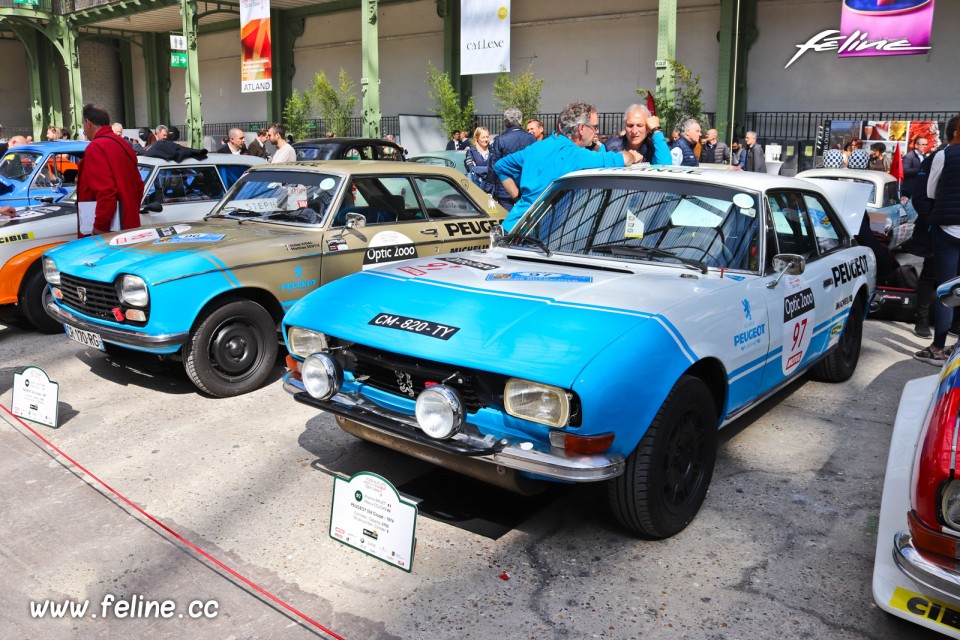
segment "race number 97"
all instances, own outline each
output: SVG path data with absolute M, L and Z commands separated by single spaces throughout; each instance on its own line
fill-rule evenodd
M 808 288 L 784 297 L 784 339 L 782 349 L 782 370 L 785 376 L 795 371 L 804 360 L 811 341 L 812 329 L 810 325 L 814 320 L 815 304 L 812 290 Z

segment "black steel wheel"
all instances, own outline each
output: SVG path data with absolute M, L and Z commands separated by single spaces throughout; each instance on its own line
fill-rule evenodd
M 269 312 L 260 305 L 250 300 L 234 300 L 210 311 L 198 325 L 185 346 L 184 365 L 189 377 L 198 388 L 216 397 L 229 397 L 243 394 L 258 388 L 267 378 L 276 360 L 277 352 L 276 324 Z
M 675 385 L 634 451 L 628 456 L 624 473 L 608 482 L 608 494 L 611 510 L 619 522 L 636 533 L 655 539 L 667 538 L 681 531 L 692 521 L 704 501 L 712 476 L 716 457 L 718 421 L 714 400 L 708 386 L 700 378 L 684 375 Z
M 836 347 L 813 368 L 811 374 L 815 379 L 828 382 L 842 382 L 848 380 L 856 370 L 861 350 L 864 314 L 864 308 L 861 301 L 857 300 L 853 305 Z
M 47 314 L 45 307 L 46 303 L 52 299 L 40 265 L 38 263 L 29 269 L 24 278 L 18 298 L 19 309 L 32 326 L 41 332 L 47 334 L 64 333 L 63 325 Z

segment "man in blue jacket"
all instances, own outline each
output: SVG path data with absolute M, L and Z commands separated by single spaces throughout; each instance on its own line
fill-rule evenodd
M 604 145 L 607 151 L 636 150 L 641 156 L 641 161 L 657 165 L 672 165 L 672 160 L 669 147 L 659 125 L 659 119 L 651 114 L 645 106 L 634 104 L 627 108 L 624 114 L 624 135 L 609 139 Z
M 681 165 L 686 166 L 695 167 L 699 166 L 699 160 L 695 151 L 695 147 L 699 143 L 701 135 L 701 127 L 697 120 L 691 118 L 684 121 L 681 127 L 681 134 L 675 145 L 682 153 L 682 158 Z
M 559 117 L 560 131 L 556 134 L 498 161 L 494 169 L 507 193 L 512 197 L 519 198 L 502 224 L 503 229 L 509 232 L 519 219 L 553 181 L 569 172 L 584 169 L 607 167 L 620 167 L 640 162 L 640 154 L 632 150 L 613 152 L 605 150 L 593 151 L 587 150 L 598 136 L 599 118 L 595 107 L 580 100 L 565 106 Z
M 497 161 L 511 154 L 524 149 L 536 141 L 533 135 L 521 129 L 522 115 L 518 109 L 514 108 L 505 109 L 503 122 L 504 130 L 490 145 L 488 153 L 488 167 L 493 167 Z M 483 187 L 505 210 L 510 211 L 514 204 L 514 200 L 501 184 L 494 171 L 488 169 Z

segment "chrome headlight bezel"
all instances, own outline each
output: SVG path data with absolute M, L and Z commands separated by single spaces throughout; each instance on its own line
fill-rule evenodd
M 61 285 L 61 274 L 52 258 L 45 256 L 42 260 L 43 273 L 46 280 L 50 285 L 57 286 Z
M 951 480 L 944 486 L 941 494 L 940 507 L 940 512 L 944 522 L 950 527 L 955 530 L 960 531 L 960 480 Z
M 117 289 L 120 302 L 127 306 L 139 308 L 144 308 L 148 307 L 150 298 L 148 288 L 145 281 L 141 277 L 130 274 L 124 274 L 119 277 Z
M 287 337 L 287 343 L 291 354 L 304 359 L 310 355 L 316 353 L 325 352 L 328 348 L 328 341 L 325 334 L 300 327 L 292 326 L 288 328 Z
M 571 412 L 571 394 L 566 390 L 558 387 L 516 378 L 510 378 L 504 388 L 504 407 L 507 413 L 516 417 L 557 428 L 565 426 L 569 423 Z
M 418 424 L 425 434 L 434 439 L 441 440 L 450 438 L 458 432 L 463 426 L 465 419 L 464 403 L 457 390 L 442 384 L 427 387 L 417 398 L 415 408 L 416 419 Z
M 342 368 L 337 361 L 326 353 L 314 353 L 305 358 L 300 370 L 302 384 L 309 395 L 319 400 L 324 401 L 331 399 L 339 392 L 343 385 L 344 377 Z

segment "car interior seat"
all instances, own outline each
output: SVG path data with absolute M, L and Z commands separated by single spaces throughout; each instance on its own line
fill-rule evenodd
M 405 208 L 404 199 L 402 195 L 381 195 L 369 196 L 368 201 L 369 211 L 364 213 L 367 218 L 368 224 L 376 224 L 397 222 Z

